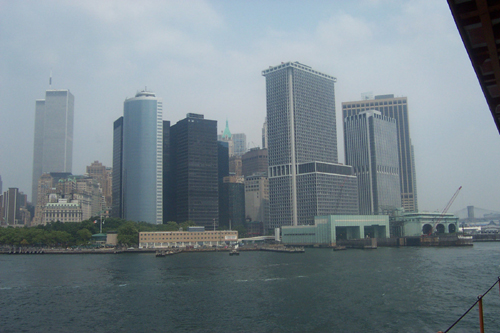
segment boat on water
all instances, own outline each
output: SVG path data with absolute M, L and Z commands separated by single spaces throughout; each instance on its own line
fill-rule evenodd
M 165 250 L 157 250 L 156 253 L 156 257 L 164 257 L 168 255 L 172 255 L 180 252 L 181 251 Z
M 231 256 L 235 255 L 239 255 L 239 253 L 237 249 L 238 249 L 238 245 L 237 245 L 232 249 L 230 250 L 229 255 Z

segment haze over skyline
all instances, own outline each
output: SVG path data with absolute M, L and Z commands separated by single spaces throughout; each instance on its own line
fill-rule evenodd
M 0 55 L 0 172 L 4 188 L 17 187 L 25 193 L 30 193 L 33 151 L 35 100 L 44 98 L 52 71 L 52 89 L 69 89 L 75 98 L 74 119 L 73 174 L 83 174 L 86 166 L 97 160 L 112 167 L 112 122 L 122 115 L 124 100 L 146 87 L 163 99 L 163 118 L 174 124 L 191 112 L 205 114 L 205 119 L 218 120 L 218 132 L 224 129 L 227 117 L 231 133 L 245 133 L 250 147 L 261 145 L 261 130 L 266 114 L 265 80 L 260 71 L 283 62 L 297 61 L 336 78 L 337 137 L 340 163 L 344 162 L 341 103 L 360 99 L 362 93 L 371 91 L 374 95 L 391 94 L 408 97 L 411 136 L 415 151 L 419 210 L 442 211 L 459 186 L 464 186 L 450 212 L 472 205 L 491 210 L 500 210 L 496 198 L 500 196 L 500 180 L 496 170 L 500 164 L 500 138 L 446 1 L 421 0 L 417 1 L 370 0 L 353 2 L 337 1 L 164 1 L 95 1 L 75 2 L 53 1 L 36 2 L 0 0 L 0 41 L 3 49 Z

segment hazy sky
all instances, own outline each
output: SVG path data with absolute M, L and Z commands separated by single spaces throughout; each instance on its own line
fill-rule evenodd
M 336 93 L 338 140 L 340 162 L 344 162 L 341 102 L 359 100 L 363 92 L 408 96 L 411 137 L 415 148 L 418 198 L 420 210 L 442 211 L 458 187 L 464 186 L 450 212 L 472 205 L 499 211 L 500 185 L 500 138 L 446 2 L 433 0 L 309 1 L 89 1 L 0 1 L 0 172 L 4 188 L 17 187 L 30 195 L 32 171 L 35 100 L 45 98 L 51 69 L 53 74 L 52 88 L 69 89 L 75 97 L 74 147 L 73 174 L 82 174 L 91 162 L 98 160 L 112 167 L 112 124 L 123 112 L 123 101 L 146 87 L 163 99 L 164 119 L 175 123 L 191 111 L 219 121 L 219 131 L 223 130 L 227 117 L 232 133 L 245 133 L 251 146 L 261 145 L 261 129 L 266 114 L 264 69 L 288 61 L 298 61 L 337 78 Z

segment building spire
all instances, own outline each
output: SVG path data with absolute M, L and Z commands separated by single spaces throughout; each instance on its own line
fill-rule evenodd
M 226 118 L 226 126 L 224 131 L 222 135 L 222 138 L 227 140 L 231 139 L 231 133 L 228 126 L 228 121 Z

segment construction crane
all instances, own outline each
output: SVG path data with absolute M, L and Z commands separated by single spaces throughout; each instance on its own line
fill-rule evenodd
M 436 227 L 443 218 L 455 200 L 459 193 L 462 188 L 462 186 L 460 186 L 456 191 L 441 214 L 434 224 L 432 229 L 430 232 L 434 231 L 436 228 Z

